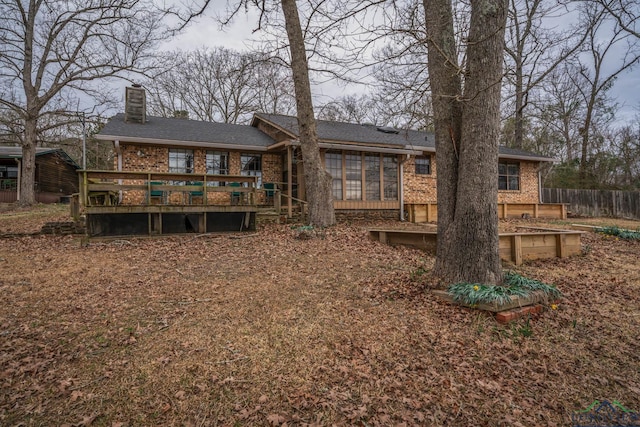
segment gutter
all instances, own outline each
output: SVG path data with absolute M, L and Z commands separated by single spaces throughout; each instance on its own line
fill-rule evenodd
M 247 145 L 211 142 L 192 141 L 170 140 L 136 137 L 125 137 L 109 135 L 102 135 L 98 134 L 95 139 L 109 141 L 118 141 L 124 138 L 126 139 L 122 142 L 128 143 L 173 146 L 177 146 L 203 148 L 222 148 L 232 150 L 241 150 L 266 152 L 268 147 L 264 146 Z

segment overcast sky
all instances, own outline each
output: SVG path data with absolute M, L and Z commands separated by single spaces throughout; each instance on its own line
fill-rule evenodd
M 206 16 L 200 18 L 192 24 L 180 35 L 164 44 L 161 49 L 166 50 L 180 49 L 188 50 L 206 46 L 220 46 L 236 50 L 250 50 L 261 35 L 260 31 L 253 33 L 257 25 L 257 14 L 253 11 L 239 13 L 231 24 L 222 29 L 213 17 L 223 15 L 225 11 L 226 0 L 212 0 Z M 633 70 L 625 73 L 618 78 L 611 92 L 621 107 L 617 115 L 618 121 L 630 120 L 640 113 L 640 66 L 636 66 Z M 353 85 L 345 88 L 334 83 L 312 84 L 312 90 L 317 101 L 324 103 L 331 99 L 349 93 L 361 94 L 366 92 L 366 85 Z

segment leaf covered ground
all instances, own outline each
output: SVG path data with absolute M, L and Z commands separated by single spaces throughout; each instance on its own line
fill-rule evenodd
M 417 250 L 385 246 L 367 239 L 366 227 L 386 224 L 360 222 L 339 224 L 317 238 L 302 241 L 289 225 L 267 225 L 256 233 L 94 241 L 85 246 L 76 236 L 11 236 L 0 240 L 0 425 L 69 425 L 116 426 L 159 425 L 214 426 L 255 425 L 392 425 L 513 426 L 568 425 L 570 413 L 587 407 L 595 400 L 617 400 L 630 409 L 640 410 L 640 244 L 591 233 L 583 235 L 584 254 L 573 258 L 531 262 L 515 269 L 523 275 L 557 285 L 567 298 L 554 310 L 504 326 L 487 314 L 450 305 L 430 296 L 429 271 L 435 259 Z M 21 228 L 27 230 L 42 221 L 23 216 Z M 11 222 L 0 213 L 0 225 L 5 231 Z

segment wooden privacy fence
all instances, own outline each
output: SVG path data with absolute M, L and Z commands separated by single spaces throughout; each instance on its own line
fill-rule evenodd
M 536 259 L 563 258 L 581 253 L 581 238 L 582 232 L 561 230 L 537 229 L 539 232 L 519 233 L 500 233 L 499 238 L 499 250 L 501 259 L 520 265 L 523 261 Z M 368 231 L 370 238 L 386 244 L 412 246 L 426 251 L 435 254 L 437 243 L 437 233 L 428 231 L 373 229 Z
M 640 191 L 589 190 L 585 189 L 572 189 L 544 188 L 542 194 L 544 203 L 560 203 L 567 204 L 570 212 L 574 214 L 588 216 L 608 216 L 622 218 L 629 218 L 640 219 Z

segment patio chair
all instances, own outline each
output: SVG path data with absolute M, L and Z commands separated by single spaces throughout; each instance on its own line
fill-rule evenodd
M 235 205 L 240 204 L 242 197 L 242 192 L 237 191 L 232 191 L 230 194 L 230 201 L 232 205 Z M 230 187 L 241 187 L 241 184 L 237 182 L 231 182 L 227 185 Z
M 165 203 L 166 195 L 164 191 L 160 190 L 153 190 L 153 188 L 150 192 L 149 196 L 150 200 L 150 204 L 154 199 L 160 199 L 160 204 L 164 204 Z M 163 182 L 156 181 L 150 183 L 152 188 L 155 186 L 160 186 L 164 184 Z
M 196 197 L 200 197 L 204 199 L 204 192 L 201 190 L 195 190 L 189 192 L 189 204 L 192 204 L 193 198 Z M 200 186 L 204 185 L 203 184 L 202 182 L 188 182 L 187 185 Z
M 273 203 L 273 201 L 277 187 L 275 183 L 271 183 L 265 182 L 263 185 L 265 192 L 266 203 L 269 204 Z

